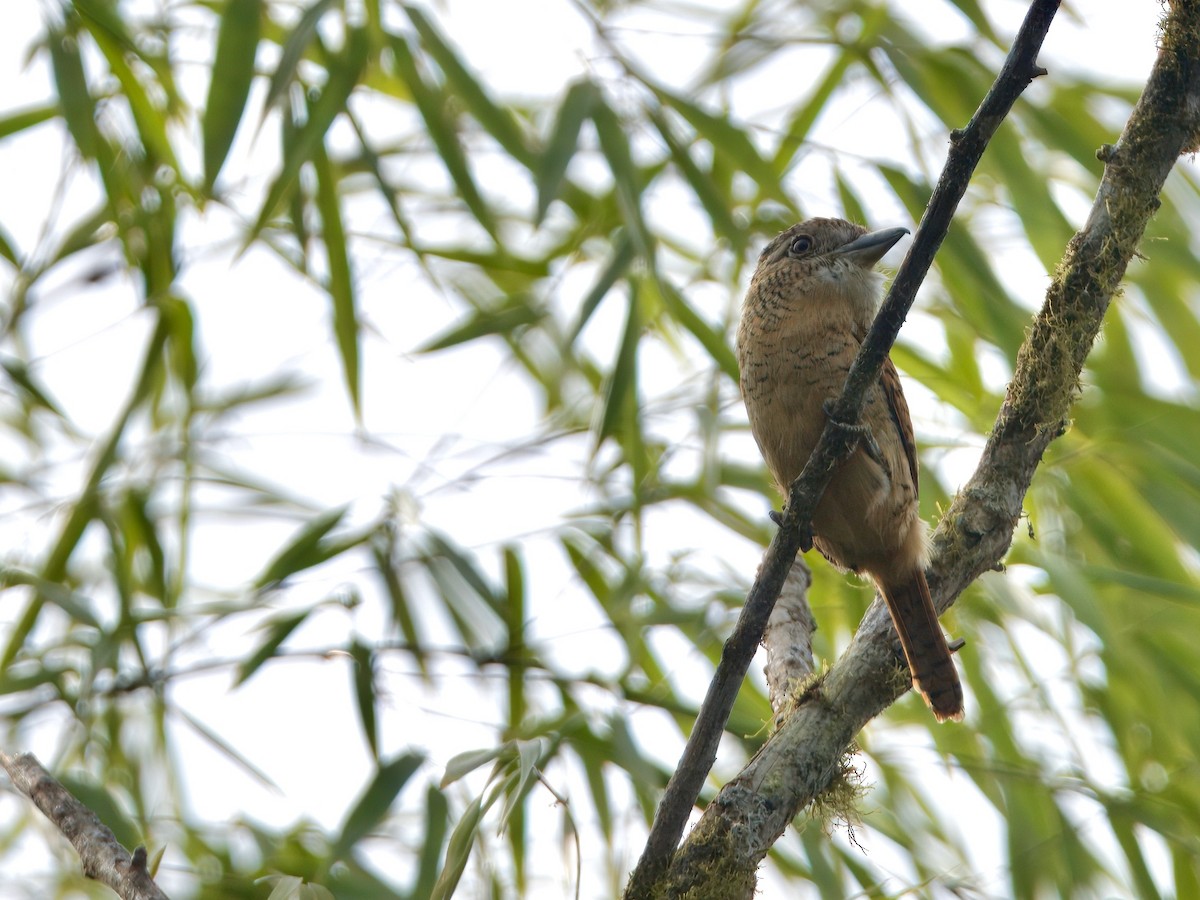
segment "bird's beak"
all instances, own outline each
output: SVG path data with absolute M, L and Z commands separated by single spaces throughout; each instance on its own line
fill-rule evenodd
M 897 243 L 902 236 L 909 233 L 909 229 L 902 227 L 894 227 L 870 232 L 834 250 L 834 255 L 848 258 L 864 267 L 872 267 Z

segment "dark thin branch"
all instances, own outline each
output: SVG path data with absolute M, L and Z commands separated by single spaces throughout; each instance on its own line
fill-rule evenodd
M 783 523 L 769 546 L 741 614 L 729 639 L 678 765 L 663 794 L 643 854 L 632 875 L 626 896 L 635 899 L 650 895 L 650 886 L 668 866 L 704 781 L 715 760 L 718 742 L 777 596 L 810 527 L 812 515 L 835 469 L 856 447 L 856 437 L 829 422 L 802 473 L 791 486 Z M 954 134 L 948 158 L 911 246 L 848 375 L 846 385 L 830 411 L 839 422 L 858 422 L 869 387 L 878 381 L 880 370 L 949 226 L 973 172 L 995 130 L 1032 79 L 1045 72 L 1036 65 L 1037 54 L 1059 5 L 1058 0 L 1037 0 L 1031 6 L 999 75 L 966 128 Z
M 1165 24 L 1156 65 L 1116 147 L 1100 149 L 1107 166 L 1089 218 L 1070 243 L 1018 358 L 1013 380 L 977 469 L 943 517 L 935 534 L 929 581 L 938 609 L 946 609 L 969 583 L 998 564 L 1009 547 L 1032 476 L 1049 444 L 1066 430 L 1070 407 L 1079 393 L 1079 375 L 1114 294 L 1155 210 L 1166 178 L 1181 153 L 1192 151 L 1200 135 L 1200 2 L 1175 2 Z M 747 872 L 753 891 L 753 874 L 760 861 L 798 812 L 829 787 L 856 732 L 909 687 L 897 667 L 890 618 L 878 600 L 868 611 L 849 648 L 736 779 L 721 790 L 674 859 L 660 896 L 678 896 L 695 884 L 695 873 L 721 874 L 729 884 L 743 884 Z
M 147 868 L 147 855 L 144 847 L 138 847 L 132 855 L 121 845 L 108 827 L 46 771 L 32 754 L 8 755 L 0 752 L 0 763 L 7 772 L 14 787 L 30 798 L 38 808 L 74 846 L 80 858 L 84 875 L 106 885 L 126 900 L 168 900 L 167 895 L 156 886 Z

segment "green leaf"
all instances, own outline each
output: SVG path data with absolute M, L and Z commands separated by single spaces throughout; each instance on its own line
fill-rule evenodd
M 539 762 L 548 749 L 549 743 L 544 737 L 531 740 L 522 740 L 514 742 L 517 754 L 516 771 L 505 788 L 505 803 L 499 818 L 499 824 L 502 829 L 512 818 L 539 775 Z
M 836 56 L 821 79 L 817 82 L 805 101 L 794 112 L 783 129 L 783 137 L 776 151 L 772 169 L 783 173 L 793 164 L 797 153 L 804 145 L 817 118 L 826 110 L 835 91 L 843 84 L 848 69 L 858 56 L 857 52 L 847 48 Z M 862 45 L 869 45 L 869 20 L 887 15 L 886 7 L 882 5 L 864 14 Z
M 206 190 L 211 191 L 224 164 L 243 116 L 255 70 L 255 62 L 264 12 L 263 0 L 227 0 L 220 22 L 209 88 L 202 121 L 203 157 Z
M 186 301 L 178 297 L 171 296 L 162 298 L 159 302 L 168 330 L 169 337 L 168 352 L 168 363 L 176 377 L 190 394 L 195 387 L 198 377 L 198 366 L 195 349 L 195 333 L 194 320 L 191 307 Z
M 253 583 L 254 589 L 260 589 L 277 584 L 290 576 L 319 564 L 330 558 L 329 546 L 323 542 L 324 537 L 341 522 L 349 507 L 344 505 L 319 514 L 301 528 L 268 565 Z
M 490 234 L 495 234 L 497 227 L 494 215 L 479 190 L 472 174 L 470 164 L 461 144 L 453 121 L 447 113 L 444 95 L 427 85 L 418 70 L 416 59 L 406 40 L 397 35 L 391 41 L 392 57 L 399 78 L 407 85 L 442 162 L 458 190 L 459 195 L 483 228 Z
M 81 155 L 85 158 L 91 159 L 97 157 L 102 139 L 95 121 L 95 106 L 88 87 L 75 35 L 52 29 L 48 35 L 48 41 L 56 90 L 60 106 L 69 131 Z
M 508 633 L 508 646 L 506 655 L 511 667 L 508 679 L 509 707 L 508 714 L 510 730 L 515 733 L 525 719 L 527 704 L 524 663 L 526 652 L 525 638 L 527 601 L 523 558 L 518 549 L 510 546 L 504 548 L 505 580 L 507 595 L 504 609 L 505 621 Z
M 10 113 L 4 116 L 0 116 L 0 140 L 27 130 L 52 119 L 60 112 L 59 104 L 47 104 Z
M 654 283 L 665 306 L 674 318 L 699 341 L 724 373 L 736 382 L 739 378 L 739 368 L 736 357 L 723 333 L 714 328 L 702 319 L 691 307 L 670 281 L 663 277 L 656 277 Z
M 495 309 L 479 309 L 474 311 L 460 324 L 456 325 L 417 348 L 417 353 L 429 353 L 439 351 L 484 337 L 498 335 L 509 336 L 522 327 L 534 324 L 542 320 L 546 314 L 534 306 L 529 297 L 521 296 L 508 297 L 503 305 Z
M 477 797 L 463 813 L 451 834 L 446 853 L 445 863 L 431 894 L 430 900 L 449 900 L 453 896 L 464 871 L 483 815 L 494 800 L 494 793 L 485 806 L 483 797 Z
M 291 192 L 303 165 L 311 161 L 323 144 L 325 135 L 334 121 L 343 111 L 366 66 L 370 50 L 369 37 L 362 28 L 349 29 L 343 53 L 330 61 L 328 76 L 315 101 L 309 104 L 309 119 L 293 134 L 289 134 L 285 147 L 283 165 L 273 181 L 254 224 L 245 239 L 244 245 L 248 246 L 265 227 L 277 208 Z
M 281 616 L 263 625 L 261 630 L 266 630 L 266 637 L 255 651 L 238 666 L 233 686 L 237 687 L 243 684 L 259 670 L 263 664 L 275 656 L 276 652 L 297 627 L 303 623 L 313 611 L 312 607 L 302 611 Z
M 733 198 L 725 193 L 710 173 L 702 171 L 692 158 L 689 151 L 678 138 L 664 116 L 658 110 L 651 110 L 649 115 L 670 151 L 672 160 L 709 216 L 715 233 L 729 241 L 739 255 L 744 253 L 748 236 L 745 228 L 735 223 L 732 214 Z
M 343 225 L 339 195 L 339 185 L 323 145 L 319 143 L 312 154 L 317 183 L 317 206 L 321 216 L 322 234 L 329 270 L 327 287 L 332 301 L 333 328 L 346 386 L 356 418 L 361 418 L 361 377 L 359 353 L 359 325 L 356 296 L 347 236 Z
M 507 742 L 497 747 L 464 752 L 456 755 L 447 763 L 445 771 L 439 785 L 443 790 L 476 769 L 497 759 L 510 750 Z
M 123 847 L 130 848 L 139 846 L 143 842 L 143 837 L 136 823 L 132 821 L 116 800 L 108 787 L 85 775 L 64 772 L 58 777 L 61 784 L 108 828 Z
M 305 11 L 283 45 L 278 62 L 270 80 L 264 104 L 264 113 L 274 109 L 282 100 L 288 88 L 295 79 L 298 65 L 317 33 L 317 26 L 324 15 L 339 0 L 316 0 Z
M 482 82 L 469 71 L 453 48 L 424 12 L 419 8 L 405 3 L 403 8 L 419 34 L 422 46 L 440 67 L 454 96 L 461 101 L 479 123 L 512 158 L 528 166 L 535 163 L 536 157 L 529 151 L 523 134 L 510 109 L 497 105 L 488 94 Z
M 447 827 L 448 817 L 448 804 L 442 792 L 433 784 L 427 788 L 425 816 L 419 859 L 418 874 L 412 890 L 408 896 L 415 898 L 431 896 L 439 875 L 441 851 Z
M 378 700 L 375 688 L 375 676 L 374 653 L 371 647 L 356 639 L 351 644 L 349 651 L 352 663 L 353 683 L 356 703 L 362 728 L 373 757 L 377 762 L 379 757 L 378 736 L 378 724 L 376 714 L 376 707 Z
M 572 83 L 558 109 L 556 120 L 551 130 L 549 141 L 538 159 L 535 171 L 535 183 L 537 194 L 537 205 L 534 217 L 534 227 L 541 225 L 552 202 L 558 197 L 568 166 L 576 151 L 581 128 L 602 98 L 600 90 L 591 80 L 583 79 Z
M 749 175 L 755 182 L 762 193 L 782 203 L 794 214 L 797 209 L 783 187 L 780 178 L 781 174 L 772 163 L 765 159 L 751 140 L 746 130 L 733 124 L 728 117 L 715 115 L 679 95 L 659 87 L 651 87 L 664 105 L 675 110 L 695 128 L 698 134 L 712 145 L 714 153 L 726 158 L 730 164 Z
M 365 789 L 349 812 L 345 821 L 330 850 L 330 860 L 344 859 L 362 839 L 383 822 L 394 801 L 405 785 L 425 760 L 423 754 L 407 753 L 399 756 L 379 768 L 370 784 Z
M 167 118 L 160 102 L 154 101 L 130 63 L 138 54 L 138 48 L 114 4 L 101 0 L 75 0 L 74 7 L 108 63 L 110 70 L 118 79 L 123 97 L 131 112 L 147 158 L 155 165 L 166 165 L 177 173 L 178 165 L 167 131 Z
M 606 380 L 606 387 L 594 444 L 596 448 L 607 438 L 616 434 L 625 417 L 628 405 L 636 409 L 637 369 L 637 351 L 642 329 L 639 298 L 636 286 L 631 285 L 625 326 L 615 362 Z
M 602 301 L 619 279 L 625 276 L 636 257 L 634 246 L 626 229 L 620 229 L 612 238 L 612 254 L 593 286 L 580 304 L 579 314 L 569 336 L 569 343 L 574 344 L 585 326 Z
M 629 231 L 639 255 L 648 261 L 652 260 L 655 242 L 643 219 L 640 199 L 643 187 L 633 162 L 627 135 L 618 117 L 606 103 L 598 97 L 591 115 L 596 127 L 602 151 L 609 164 L 624 225 Z

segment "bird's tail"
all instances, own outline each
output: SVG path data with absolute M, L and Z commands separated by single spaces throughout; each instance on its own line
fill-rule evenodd
M 881 585 L 881 590 L 899 636 L 915 687 L 922 694 L 938 721 L 957 720 L 963 717 L 963 692 L 954 664 L 937 616 L 923 571 L 913 569 L 912 577 L 900 584 Z

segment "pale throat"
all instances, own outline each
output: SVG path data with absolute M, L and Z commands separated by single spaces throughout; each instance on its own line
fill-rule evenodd
M 824 266 L 814 272 L 816 285 L 812 285 L 813 293 L 821 293 L 823 303 L 843 305 L 852 321 L 865 332 L 873 322 L 882 298 L 884 278 L 880 273 L 849 262 L 839 262 L 832 265 Z

